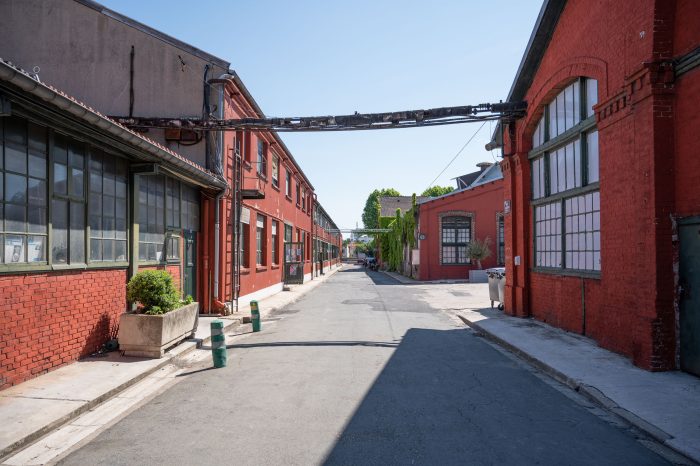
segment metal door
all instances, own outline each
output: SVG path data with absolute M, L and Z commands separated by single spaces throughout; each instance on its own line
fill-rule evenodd
M 289 242 L 284 244 L 284 283 L 289 284 L 302 284 L 304 277 L 303 244 L 302 242 Z
M 680 254 L 680 271 L 679 275 L 680 287 L 680 361 L 681 369 L 700 376 L 700 217 L 694 217 L 690 219 L 684 219 L 679 222 Z
M 196 233 L 192 231 L 184 230 L 184 251 L 183 290 L 185 296 L 190 295 L 196 300 L 197 299 L 196 292 L 196 242 L 195 237 Z

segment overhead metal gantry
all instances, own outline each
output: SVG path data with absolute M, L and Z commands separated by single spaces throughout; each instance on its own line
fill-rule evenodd
M 166 129 L 185 129 L 199 131 L 245 130 L 287 132 L 340 131 L 388 129 L 436 126 L 494 120 L 515 119 L 524 115 L 527 106 L 526 102 L 502 102 L 484 104 L 382 113 L 374 113 L 331 116 L 276 118 L 243 118 L 239 119 L 134 117 L 112 116 L 110 118 L 125 126 L 137 129 L 159 128 Z

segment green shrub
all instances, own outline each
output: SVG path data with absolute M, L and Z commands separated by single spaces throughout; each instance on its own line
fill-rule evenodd
M 146 270 L 137 273 L 129 282 L 127 286 L 127 299 L 132 302 L 140 303 L 143 307 L 143 312 L 147 314 L 162 314 L 177 308 L 180 302 L 179 293 L 173 282 L 172 276 L 168 272 L 160 270 Z
M 187 305 L 192 304 L 194 301 L 193 297 L 191 295 L 187 295 L 183 301 L 184 304 Z

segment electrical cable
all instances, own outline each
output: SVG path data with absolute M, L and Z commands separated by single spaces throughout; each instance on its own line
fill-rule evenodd
M 485 125 L 487 121 L 484 121 L 481 126 L 477 129 L 461 148 L 450 161 L 429 185 L 427 189 L 433 186 L 433 185 L 437 180 L 450 166 L 474 138 Z

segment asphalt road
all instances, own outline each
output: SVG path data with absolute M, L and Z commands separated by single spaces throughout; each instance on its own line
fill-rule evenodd
M 204 464 L 469 464 L 634 465 L 667 464 L 665 460 L 638 442 L 630 432 L 610 424 L 577 402 L 440 311 L 432 308 L 418 287 L 405 286 L 378 272 L 367 275 L 362 268 L 346 268 L 291 306 L 271 316 L 260 333 L 231 340 L 227 368 L 191 370 L 184 379 L 61 461 L 65 465 Z

